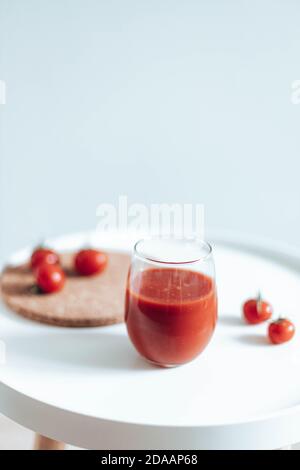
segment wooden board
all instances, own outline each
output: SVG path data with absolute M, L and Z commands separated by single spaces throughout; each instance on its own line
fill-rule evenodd
M 23 316 L 39 322 L 60 326 L 77 327 L 83 327 L 102 326 L 122 322 L 124 318 L 125 286 L 130 259 L 128 255 L 120 253 L 108 253 L 109 257 L 108 265 L 105 271 L 99 275 L 88 277 L 83 277 L 76 274 L 73 269 L 73 254 L 61 254 L 62 265 L 67 275 L 67 280 L 64 288 L 61 292 L 53 294 L 38 293 L 34 286 L 34 277 L 27 264 L 16 267 L 6 267 L 3 272 L 1 283 L 2 297 L 6 305 L 15 312 Z

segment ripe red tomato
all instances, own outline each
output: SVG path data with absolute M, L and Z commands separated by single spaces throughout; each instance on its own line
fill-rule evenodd
M 269 325 L 268 332 L 269 337 L 270 341 L 274 344 L 280 344 L 288 341 L 292 339 L 295 333 L 295 328 L 294 324 L 290 321 L 286 319 L 282 318 L 279 318 L 279 319 L 273 322 Z
M 45 293 L 52 293 L 60 291 L 64 287 L 65 281 L 65 274 L 59 265 L 43 264 L 37 268 L 36 273 L 36 281 L 39 288 Z
M 32 254 L 30 265 L 31 263 L 31 268 L 34 270 L 43 264 L 47 264 L 54 265 L 59 264 L 59 257 L 55 251 L 45 248 L 36 248 Z
M 249 324 L 258 324 L 263 322 L 271 318 L 273 311 L 272 306 L 267 302 L 261 299 L 260 293 L 256 299 L 251 299 L 245 302 L 243 306 L 243 313 L 246 320 Z
M 79 274 L 84 276 L 88 276 L 101 273 L 105 268 L 108 262 L 108 258 L 106 254 L 102 252 L 98 251 L 94 249 L 85 249 L 78 252 L 76 256 L 74 261 L 75 269 Z

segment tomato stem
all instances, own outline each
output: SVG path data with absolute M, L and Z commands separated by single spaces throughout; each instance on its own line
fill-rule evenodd
M 262 308 L 262 297 L 261 292 L 259 289 L 257 296 L 257 309 L 258 313 L 260 313 Z
M 44 249 L 46 247 L 45 242 L 45 238 L 43 238 L 45 237 L 41 238 L 35 246 L 35 250 L 42 249 Z

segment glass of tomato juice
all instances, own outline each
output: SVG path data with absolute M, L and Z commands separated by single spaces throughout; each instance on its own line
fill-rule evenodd
M 209 342 L 214 331 L 217 319 L 217 299 L 214 262 L 211 246 L 203 240 L 193 239 L 152 238 L 138 241 L 135 246 L 131 266 L 129 270 L 126 291 L 125 314 L 125 320 L 129 336 L 137 351 L 150 362 L 163 367 L 174 367 L 190 361 L 200 354 Z

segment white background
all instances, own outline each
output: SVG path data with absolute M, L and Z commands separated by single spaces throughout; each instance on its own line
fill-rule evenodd
M 300 3 L 296 0 L 256 0 L 252 1 L 194 0 L 0 0 L 0 79 L 6 80 L 7 104 L 0 106 L 0 148 L 1 182 L 0 235 L 2 260 L 12 251 L 44 236 L 96 227 L 96 206 L 102 202 L 116 202 L 119 194 L 127 194 L 130 202 L 197 202 L 205 204 L 207 227 L 226 228 L 300 244 L 300 141 L 299 137 L 300 105 L 291 104 L 291 83 L 300 77 Z

